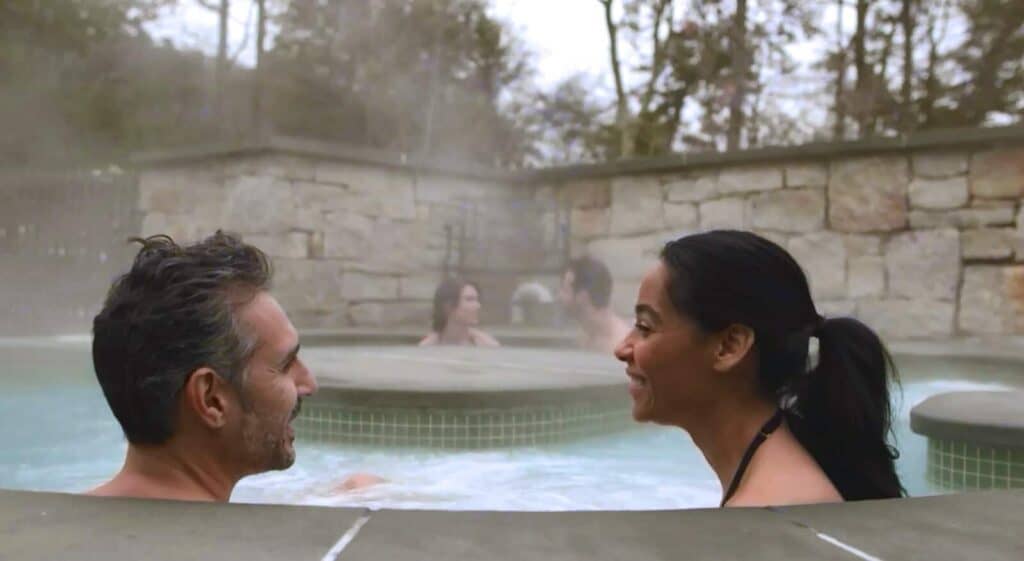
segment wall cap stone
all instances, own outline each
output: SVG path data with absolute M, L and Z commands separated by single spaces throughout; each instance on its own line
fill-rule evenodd
M 481 166 L 409 157 L 390 151 L 277 135 L 248 141 L 219 143 L 195 147 L 159 150 L 137 153 L 129 159 L 133 165 L 142 169 L 233 157 L 272 154 L 283 154 L 378 165 L 427 173 L 532 184 L 541 181 L 557 181 L 580 178 L 603 177 L 627 174 L 671 173 L 725 165 L 784 162 L 819 162 L 824 159 L 913 152 L 943 148 L 978 149 L 1024 144 L 1024 126 L 1014 125 L 1005 127 L 948 129 L 919 132 L 905 136 L 838 142 L 818 142 L 793 146 L 769 147 L 729 152 L 684 153 L 650 158 L 637 158 L 607 163 L 585 164 L 514 170 L 503 170 Z
M 131 156 L 130 161 L 134 166 L 142 169 L 179 166 L 204 161 L 278 154 L 323 159 L 335 161 L 367 164 L 415 172 L 478 179 L 517 182 L 523 174 L 516 170 L 502 170 L 475 165 L 437 160 L 428 160 L 395 152 L 316 140 L 277 135 L 270 135 L 264 138 L 246 141 L 215 143 L 193 147 L 155 150 L 137 153 Z
M 1024 126 L 1014 125 L 1005 127 L 948 129 L 920 132 L 905 136 L 838 142 L 818 142 L 793 146 L 760 148 L 730 152 L 707 152 L 676 154 L 651 158 L 637 158 L 608 163 L 559 166 L 532 171 L 532 179 L 557 180 L 585 177 L 601 177 L 627 174 L 672 173 L 707 167 L 753 163 L 780 162 L 819 162 L 824 159 L 877 155 L 892 155 L 945 148 L 971 149 L 1006 146 L 1012 144 L 1024 144 Z

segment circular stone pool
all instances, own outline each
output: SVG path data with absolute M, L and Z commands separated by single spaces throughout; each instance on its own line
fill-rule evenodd
M 452 510 L 641 510 L 716 506 L 720 491 L 718 483 L 687 436 L 677 429 L 630 425 L 624 430 L 555 442 L 475 449 L 456 449 L 398 445 L 380 446 L 299 440 L 297 462 L 291 469 L 247 478 L 235 489 L 234 501 Z M 69 343 L 50 340 L 0 340 L 0 363 L 3 373 L 0 395 L 0 488 L 77 492 L 98 484 L 120 467 L 126 445 L 91 372 L 87 340 Z M 985 360 L 897 355 L 903 378 L 903 391 L 896 401 L 898 445 L 902 453 L 898 466 L 912 496 L 945 491 L 926 480 L 927 440 L 909 430 L 909 408 L 932 395 L 953 390 L 1002 390 L 1024 387 L 1024 379 L 1015 363 Z M 332 490 L 348 474 L 356 471 L 378 473 L 390 482 L 358 493 L 340 494 Z M 323 350 L 330 362 L 350 358 L 350 365 L 360 363 L 354 357 L 360 353 L 414 350 L 356 346 Z M 552 367 L 558 367 L 561 353 L 549 355 Z M 611 358 L 594 357 L 607 362 L 609 370 L 618 368 Z M 319 365 L 320 350 L 308 354 Z
M 304 351 L 303 358 L 319 379 L 320 391 L 303 403 L 303 412 L 296 424 L 299 436 L 319 442 L 453 449 L 480 449 L 548 444 L 622 430 L 631 427 L 626 379 L 619 364 L 609 356 L 570 350 L 515 348 L 490 349 L 443 347 L 315 347 Z

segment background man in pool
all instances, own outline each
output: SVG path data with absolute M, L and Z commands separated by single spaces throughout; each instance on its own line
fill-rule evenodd
M 579 323 L 584 333 L 580 343 L 584 348 L 605 352 L 612 352 L 616 346 L 631 330 L 631 326 L 610 308 L 610 301 L 613 285 L 612 277 L 606 265 L 600 261 L 591 257 L 581 257 L 571 261 L 562 278 L 560 290 L 560 300 L 567 313 Z
M 95 371 L 105 396 L 129 443 L 123 467 L 113 479 L 89 492 L 94 495 L 213 501 L 228 501 L 236 483 L 246 475 L 289 468 L 295 460 L 293 421 L 300 411 L 301 400 L 317 391 L 317 381 L 299 356 L 299 336 L 276 300 L 268 292 L 272 273 L 266 256 L 258 249 L 220 231 L 199 244 L 183 247 L 164 235 L 146 238 L 129 272 L 114 281 L 100 313 L 94 318 L 92 352 Z

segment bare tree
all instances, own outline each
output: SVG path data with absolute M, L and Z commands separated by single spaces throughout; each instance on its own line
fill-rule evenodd
M 230 0 L 221 0 L 215 4 L 213 0 L 196 0 L 199 4 L 209 10 L 217 12 L 219 25 L 217 57 L 216 61 L 215 78 L 214 104 L 216 117 L 220 125 L 224 126 L 225 110 L 225 93 L 227 80 L 228 62 L 228 29 L 230 13 Z
M 618 35 L 619 29 L 613 18 L 613 0 L 597 0 L 604 6 L 605 22 L 609 37 L 610 62 L 616 90 L 616 126 L 618 130 L 620 157 L 630 157 L 633 153 L 632 136 L 629 131 L 631 118 L 625 89 L 623 83 L 621 62 L 618 50 Z
M 867 136 L 871 116 L 871 112 L 867 110 L 869 94 L 868 90 L 872 71 L 869 67 L 866 54 L 867 32 L 866 25 L 870 0 L 856 0 L 857 23 L 853 39 L 854 53 L 854 63 L 856 74 L 856 80 L 854 94 L 855 106 L 854 117 L 858 126 L 858 135 L 862 138 Z
M 901 93 L 901 106 L 899 118 L 899 127 L 902 132 L 908 132 L 914 128 L 913 94 L 914 58 L 914 23 L 913 8 L 914 0 L 902 0 L 901 20 L 903 40 L 903 71 Z
M 847 69 L 846 52 L 846 46 L 843 34 L 842 14 L 845 7 L 844 0 L 837 0 L 836 35 L 836 52 L 834 61 L 836 74 L 835 80 L 833 109 L 834 113 L 833 136 L 835 140 L 841 140 L 845 138 L 846 132 L 846 73 Z
M 256 0 L 257 12 L 257 20 L 256 55 L 252 96 L 252 105 L 253 125 L 257 134 L 263 133 L 265 127 L 264 116 L 265 68 L 267 15 L 267 0 Z
M 750 70 L 750 54 L 747 44 L 747 0 L 737 0 L 737 5 L 733 17 L 733 26 L 730 38 L 732 61 L 732 70 L 733 91 L 730 99 L 729 112 L 729 121 L 727 135 L 727 149 L 731 151 L 739 149 L 741 133 L 744 129 L 744 106 L 747 84 L 747 75 Z

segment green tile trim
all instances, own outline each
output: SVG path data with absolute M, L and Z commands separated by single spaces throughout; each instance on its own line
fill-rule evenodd
M 297 435 L 305 440 L 351 444 L 454 449 L 477 449 L 539 445 L 565 441 L 624 430 L 632 426 L 629 402 L 614 401 L 523 407 L 504 409 L 466 409 L 438 410 L 418 408 L 397 408 L 363 407 L 322 403 L 304 404 L 302 413 L 295 423 Z
M 954 440 L 930 438 L 928 445 L 927 478 L 931 483 L 944 490 L 968 490 L 1024 488 L 1024 448 L 1000 447 L 976 444 Z

